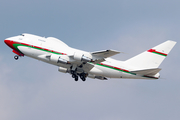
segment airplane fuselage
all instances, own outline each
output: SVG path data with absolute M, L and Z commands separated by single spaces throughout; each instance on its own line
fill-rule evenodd
M 125 61 L 121 61 L 115 60 L 111 58 L 105 58 L 105 60 L 101 62 L 97 63 L 93 62 L 93 60 L 89 60 L 89 58 L 93 58 L 92 54 L 93 53 L 80 50 L 70 47 L 60 40 L 52 37 L 47 38 L 29 34 L 24 34 L 17 36 L 8 38 L 4 40 L 7 45 L 12 48 L 14 53 L 15 53 L 19 56 L 27 56 L 35 59 L 40 60 L 53 65 L 59 66 L 59 71 L 64 73 L 69 72 L 71 75 L 71 70 L 73 70 L 77 72 L 77 74 L 85 73 L 86 77 L 102 79 L 103 80 L 107 78 L 119 78 L 140 79 L 157 79 L 159 78 L 159 74 L 152 76 L 140 75 L 129 71 L 133 71 L 133 67 L 130 67 L 123 62 Z M 84 57 L 80 58 L 79 57 L 80 55 Z

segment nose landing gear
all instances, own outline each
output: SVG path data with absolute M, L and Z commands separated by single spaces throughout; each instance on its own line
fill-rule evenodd
M 17 56 L 16 54 L 14 57 L 15 60 L 18 60 L 19 58 L 18 54 Z

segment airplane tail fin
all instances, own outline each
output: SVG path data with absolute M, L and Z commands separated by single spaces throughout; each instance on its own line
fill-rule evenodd
M 174 46 L 177 43 L 174 41 L 169 40 L 159 45 L 155 46 L 155 47 L 144 52 L 140 54 L 125 61 L 125 64 L 129 66 L 133 66 L 135 68 L 133 69 L 139 70 L 154 69 L 159 67 L 159 66 L 166 57 L 171 50 Z

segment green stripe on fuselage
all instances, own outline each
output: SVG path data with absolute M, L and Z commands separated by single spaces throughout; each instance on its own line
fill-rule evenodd
M 21 52 L 18 48 L 18 46 L 23 46 L 35 49 L 47 52 L 59 55 L 63 55 L 61 53 L 53 52 L 55 51 L 51 52 L 53 51 L 44 50 L 43 48 L 41 49 L 42 48 L 38 48 L 31 46 L 29 46 L 21 44 L 13 44 L 14 47 L 20 52 Z
M 130 74 L 135 75 L 137 74 L 133 73 L 119 69 L 117 69 L 113 67 L 104 65 L 99 64 L 95 64 L 103 67 L 105 67 L 119 71 L 124 72 Z

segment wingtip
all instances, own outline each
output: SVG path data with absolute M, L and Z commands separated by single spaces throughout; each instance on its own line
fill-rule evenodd
M 176 44 L 178 42 L 171 40 L 166 40 L 168 41 Z

